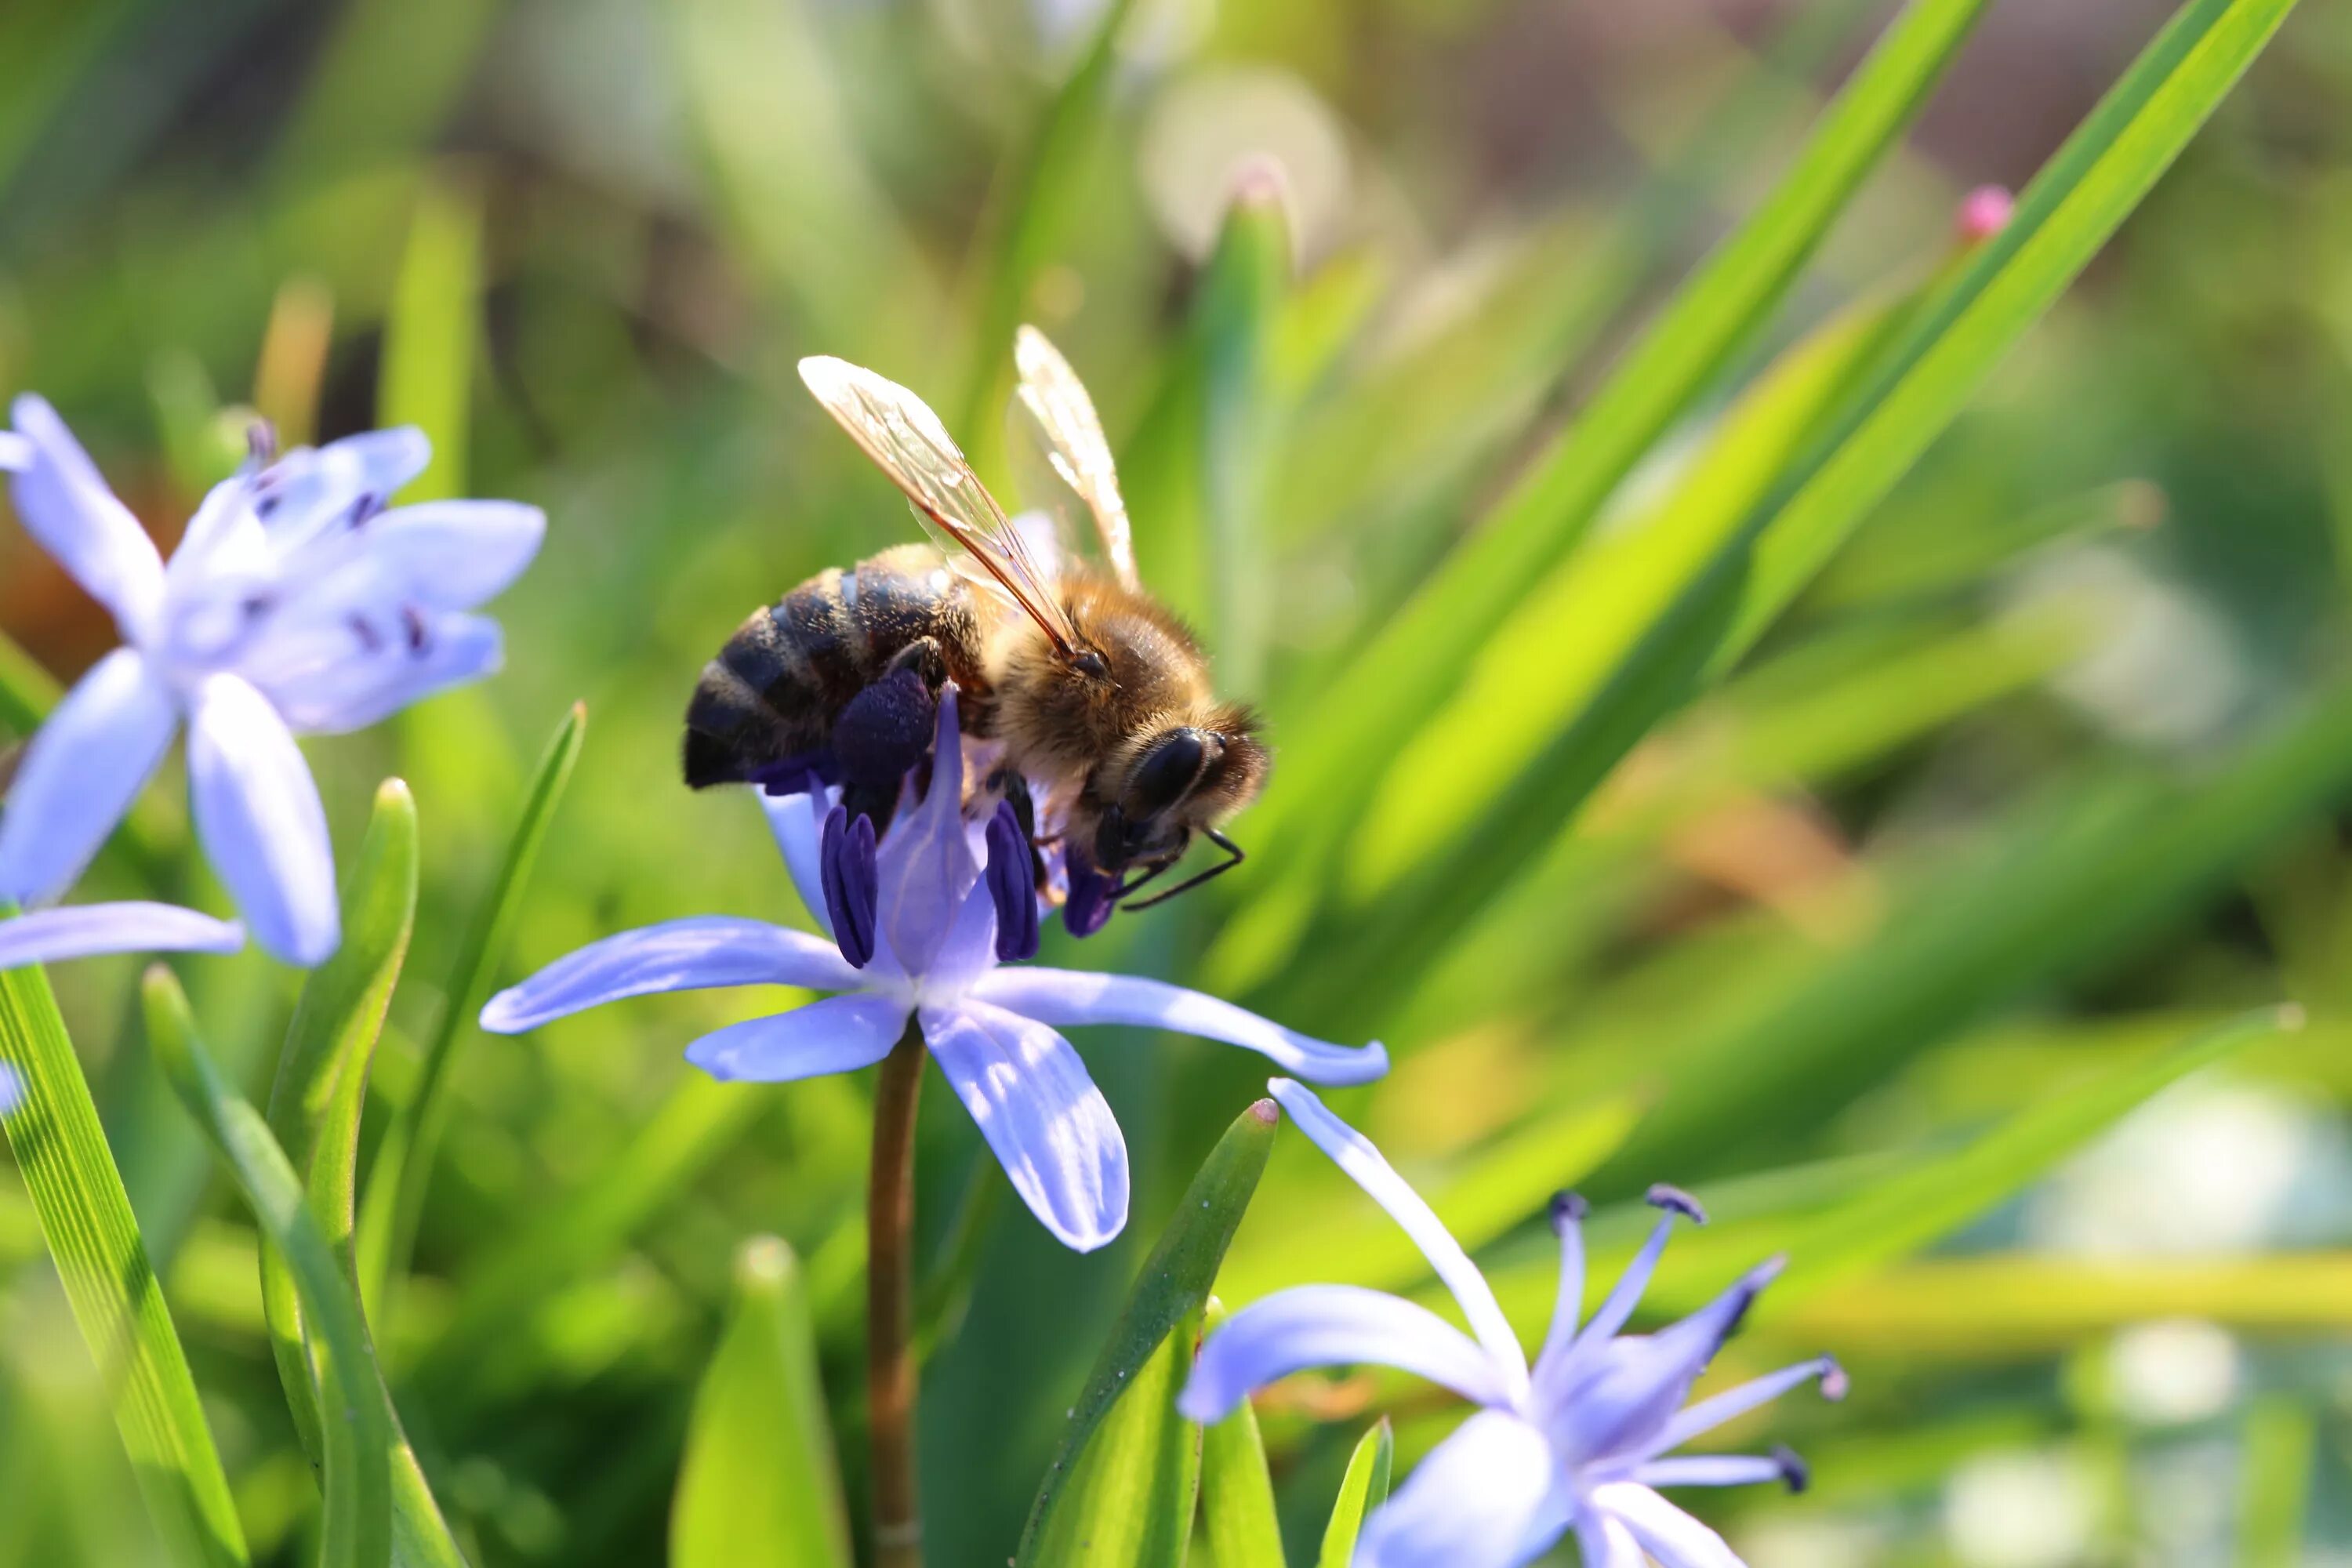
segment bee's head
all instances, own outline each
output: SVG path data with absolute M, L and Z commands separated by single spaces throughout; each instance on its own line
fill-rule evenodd
M 1114 876 L 1136 865 L 1152 866 L 1172 861 L 1184 852 L 1194 832 L 1212 828 L 1255 798 L 1263 787 L 1271 758 L 1256 734 L 1257 718 L 1246 708 L 1230 706 L 1218 709 L 1199 722 L 1168 726 L 1148 733 L 1097 776 L 1095 792 L 1103 807 L 1090 844 L 1097 865 Z

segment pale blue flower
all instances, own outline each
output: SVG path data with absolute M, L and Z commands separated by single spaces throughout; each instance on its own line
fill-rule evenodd
M 447 500 L 384 510 L 389 498 L 426 466 L 430 445 L 415 429 L 375 431 L 265 462 L 265 452 L 206 495 L 168 565 L 47 403 L 27 395 L 14 403 L 15 429 L 0 440 L 17 513 L 26 530 L 114 617 L 123 643 L 77 683 L 29 744 L 0 818 L 0 899 L 28 905 L 61 897 L 123 815 L 185 721 L 193 816 L 208 857 L 265 948 L 297 963 L 316 964 L 340 944 L 335 880 L 324 811 L 294 734 L 360 729 L 425 696 L 493 670 L 501 657 L 497 624 L 467 612 L 501 592 L 536 554 L 545 526 L 539 510 L 512 502 Z
M 1396 1367 L 1433 1380 L 1481 1407 L 1366 1522 L 1354 1560 L 1356 1568 L 1513 1568 L 1535 1560 L 1572 1531 L 1588 1568 L 1738 1568 L 1738 1559 L 1717 1533 L 1665 1500 L 1658 1487 L 1738 1485 L 1776 1479 L 1801 1488 L 1805 1472 L 1793 1455 L 1671 1457 L 1684 1443 L 1811 1380 L 1840 1398 L 1844 1377 L 1827 1357 L 1797 1364 L 1685 1406 L 1692 1385 L 1781 1263 L 1759 1267 L 1710 1305 L 1653 1335 L 1621 1333 L 1646 1286 L 1677 1215 L 1702 1222 L 1696 1203 L 1672 1188 L 1653 1188 L 1652 1202 L 1668 1211 L 1613 1290 L 1580 1330 L 1583 1281 L 1580 1201 L 1562 1194 L 1552 1209 L 1564 1256 L 1556 1315 L 1532 1370 L 1485 1279 L 1432 1211 L 1371 1145 L 1299 1084 L 1277 1079 L 1270 1089 L 1303 1131 L 1404 1228 L 1463 1309 L 1470 1336 L 1405 1299 L 1350 1286 L 1319 1285 L 1285 1290 L 1243 1310 L 1204 1343 L 1179 1407 L 1193 1421 L 1220 1420 L 1254 1389 L 1310 1366 L 1371 1363 Z
M 709 987 L 779 984 L 835 994 L 795 1009 L 736 1024 L 694 1041 L 687 1058 L 719 1079 L 784 1081 L 873 1066 L 891 1050 L 911 1016 L 919 1019 L 931 1054 L 1030 1209 L 1066 1246 L 1088 1251 L 1116 1237 L 1127 1220 L 1129 1167 L 1119 1127 L 1059 1026 L 1112 1024 L 1168 1028 L 1256 1050 L 1290 1070 L 1329 1084 L 1366 1082 L 1387 1068 L 1382 1047 L 1347 1048 L 1304 1037 L 1219 999 L 1152 979 L 1002 963 L 1034 947 L 1036 913 L 1027 840 L 1004 826 L 1007 812 L 968 822 L 955 689 L 948 686 L 938 706 L 932 779 L 919 804 L 902 805 L 877 848 L 816 791 L 762 801 L 802 901 L 838 941 L 748 919 L 709 917 L 675 921 L 608 938 L 560 960 L 488 1003 L 483 1027 L 511 1034 L 622 997 Z

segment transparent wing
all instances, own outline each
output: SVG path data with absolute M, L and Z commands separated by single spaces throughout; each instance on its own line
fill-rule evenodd
M 961 568 L 963 556 L 985 572 L 984 581 L 1034 618 L 1059 647 L 1067 649 L 1072 642 L 1072 630 L 1053 587 L 1055 576 L 987 491 L 934 412 L 911 392 L 869 370 L 827 355 L 802 359 L 801 377 L 823 405 L 908 498 L 927 531 Z
M 1119 489 L 1113 458 L 1092 400 L 1068 362 L 1036 328 L 1024 324 L 1016 333 L 1017 405 L 1025 414 L 1057 479 L 1082 500 L 1092 515 L 1108 563 L 1121 584 L 1131 589 L 1139 586 L 1129 517 Z

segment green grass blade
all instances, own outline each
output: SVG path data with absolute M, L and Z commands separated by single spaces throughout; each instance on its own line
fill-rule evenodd
M 373 1165 L 360 1229 L 361 1276 L 366 1298 L 379 1324 L 390 1281 L 407 1268 L 448 1110 L 448 1074 L 459 1040 L 468 1037 L 506 951 L 541 847 L 584 741 L 585 705 L 575 704 L 557 729 L 538 764 L 495 879 L 459 945 L 439 1019 L 425 1047 L 419 1076 L 409 1102 L 383 1137 Z
M 1795 163 L 1761 205 L 1687 283 L 1568 430 L 1402 609 L 1384 624 L 1298 722 L 1286 750 L 1295 760 L 1266 798 L 1273 831 L 1286 833 L 1315 816 L 1352 816 L 1333 805 L 1358 797 L 1368 758 L 1386 756 L 1395 730 L 1426 711 L 1454 687 L 1490 626 L 1582 536 L 1605 500 L 1759 331 L 1864 177 L 1906 126 L 1985 9 L 1985 0 L 1918 0 L 1899 16 L 1824 114 Z
M 696 1396 L 670 1525 L 670 1568 L 850 1568 L 853 1559 L 805 1282 L 797 1258 L 782 1240 L 762 1237 L 747 1243 L 737 1257 L 730 1316 Z
M 1204 1531 L 1216 1568 L 1285 1568 L 1286 1562 L 1267 1459 L 1252 1403 L 1244 1398 L 1228 1417 L 1203 1430 L 1201 1491 Z M 1206 1310 L 1204 1331 L 1213 1334 L 1226 1317 L 1220 1304 L 1213 1298 Z
M 418 856 L 415 807 L 404 784 L 392 779 L 380 789 L 364 844 L 345 881 L 342 946 L 304 984 L 268 1100 L 270 1131 L 305 1178 L 318 1220 L 355 1291 L 359 1283 L 352 1242 L 358 1132 L 373 1055 L 407 947 L 415 910 Z M 310 1403 L 311 1376 L 300 1300 L 288 1258 L 267 1247 L 263 1256 L 264 1304 L 280 1378 L 299 1430 L 317 1458 L 318 1413 Z
M 1166 1341 L 1176 1346 L 1160 1363 L 1162 1371 L 1179 1379 L 1168 1391 L 1166 1417 L 1174 1421 L 1173 1398 L 1181 1383 L 1173 1367 L 1190 1368 L 1191 1338 L 1174 1331 L 1202 1310 L 1217 1272 L 1272 1150 L 1279 1116 L 1272 1100 L 1259 1100 L 1244 1112 L 1223 1136 L 1178 1205 L 1175 1218 L 1154 1247 L 1076 1404 L 1047 1473 L 1030 1510 L 1016 1561 L 1022 1567 L 1049 1560 L 1039 1553 L 1051 1538 L 1044 1528 L 1069 1487 L 1080 1456 L 1123 1391 L 1139 1384 L 1146 1365 Z
M 1384 1416 L 1360 1439 L 1352 1453 L 1321 1542 L 1318 1568 L 1349 1568 L 1366 1516 L 1388 1498 L 1393 1456 L 1393 1431 L 1389 1418 Z
M 309 1353 L 303 1367 L 306 1393 L 312 1361 L 330 1396 L 320 1401 L 327 1415 L 318 1426 L 324 1510 L 318 1559 L 322 1568 L 383 1568 L 391 1562 L 391 1417 L 378 1382 L 354 1293 L 312 1211 L 299 1178 L 259 1114 L 222 1083 L 197 1038 L 184 996 L 170 971 L 159 965 L 150 970 L 144 989 L 148 1030 L 156 1060 L 209 1140 L 285 1267 L 299 1299 Z
M 432 442 L 433 462 L 401 492 L 404 502 L 442 499 L 465 494 L 472 377 L 476 362 L 482 277 L 482 216 L 480 196 L 459 186 L 428 183 L 420 192 L 387 319 L 377 403 L 377 420 L 383 426 L 413 425 L 422 429 Z
M 1010 163 L 992 192 L 980 241 L 981 270 L 976 288 L 974 356 L 954 428 L 984 473 L 1001 443 L 1000 413 L 1011 387 L 1013 335 L 1024 316 L 1032 286 L 1088 209 L 1083 201 L 1087 167 L 1100 153 L 1115 82 L 1118 42 L 1136 0 L 1112 0 L 1103 10 L 1084 51 L 1052 99 L 1025 147 Z
M 85 1079 L 45 976 L 37 967 L 0 972 L 0 1061 L 16 1072 L 23 1091 L 19 1107 L 4 1119 L 6 1136 L 79 1326 L 112 1388 L 116 1424 L 159 1529 L 182 1563 L 220 1568 L 248 1563 L 244 1532 L 168 1306 L 154 1275 Z

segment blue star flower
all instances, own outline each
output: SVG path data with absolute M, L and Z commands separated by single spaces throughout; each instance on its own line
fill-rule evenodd
M 1568 1194 L 1554 1201 L 1553 1220 L 1564 1254 L 1556 1316 L 1532 1370 L 1485 1279 L 1434 1214 L 1370 1143 L 1299 1084 L 1277 1079 L 1270 1089 L 1303 1131 L 1402 1226 L 1463 1308 L 1471 1335 L 1404 1299 L 1360 1288 L 1324 1284 L 1285 1290 L 1244 1309 L 1204 1343 L 1179 1407 L 1199 1422 L 1220 1420 L 1254 1389 L 1308 1366 L 1377 1363 L 1415 1373 L 1458 1393 L 1481 1409 L 1422 1462 L 1405 1486 L 1365 1522 L 1355 1568 L 1513 1568 L 1535 1560 L 1572 1530 L 1588 1568 L 1641 1568 L 1652 1557 L 1667 1568 L 1739 1568 L 1721 1536 L 1662 1497 L 1657 1487 L 1737 1485 L 1775 1479 L 1801 1488 L 1806 1473 L 1793 1455 L 1672 1457 L 1688 1440 L 1810 1380 L 1840 1398 L 1844 1377 L 1827 1357 L 1797 1364 L 1685 1406 L 1691 1386 L 1781 1263 L 1766 1262 L 1706 1307 L 1654 1335 L 1622 1334 L 1678 1216 L 1704 1220 L 1695 1201 L 1672 1188 L 1653 1188 L 1651 1202 L 1668 1211 L 1619 1283 L 1582 1328 L 1582 1204 Z
M 1129 1168 L 1120 1129 L 1059 1026 L 1116 1024 L 1168 1028 L 1256 1050 L 1289 1070 L 1327 1083 L 1362 1083 L 1387 1069 L 1380 1045 L 1352 1049 L 1313 1039 L 1204 994 L 1144 978 L 1003 963 L 1035 950 L 1038 910 L 1028 844 L 1001 805 L 969 821 L 955 689 L 948 686 L 938 706 L 931 782 L 919 805 L 903 805 L 877 847 L 866 817 L 849 824 L 824 795 L 810 793 L 762 800 L 801 899 L 835 940 L 751 920 L 716 917 L 680 920 L 610 937 L 565 957 L 491 1000 L 481 1016 L 485 1029 L 513 1034 L 612 1000 L 656 993 L 750 984 L 782 984 L 835 993 L 803 1007 L 733 1025 L 693 1042 L 687 1058 L 718 1079 L 782 1082 L 879 1063 L 915 1017 L 933 1057 L 1025 1203 L 1047 1228 L 1072 1248 L 1089 1251 L 1117 1237 L 1127 1220 Z
M 469 611 L 501 592 L 534 557 L 545 528 L 538 509 L 504 501 L 445 500 L 385 510 L 387 499 L 425 468 L 430 446 L 415 429 L 375 431 L 268 461 L 264 451 L 204 499 L 168 565 L 48 404 L 30 395 L 15 401 L 15 431 L 0 434 L 0 468 L 10 469 L 16 512 L 29 532 L 115 619 L 124 644 L 85 674 L 30 742 L 0 819 L 0 899 L 26 905 L 56 900 L 72 884 L 152 773 L 184 720 L 194 819 L 207 854 L 264 947 L 299 964 L 320 963 L 341 942 L 334 873 L 323 807 L 293 735 L 362 728 L 435 691 L 490 672 L 501 658 L 499 627 Z

